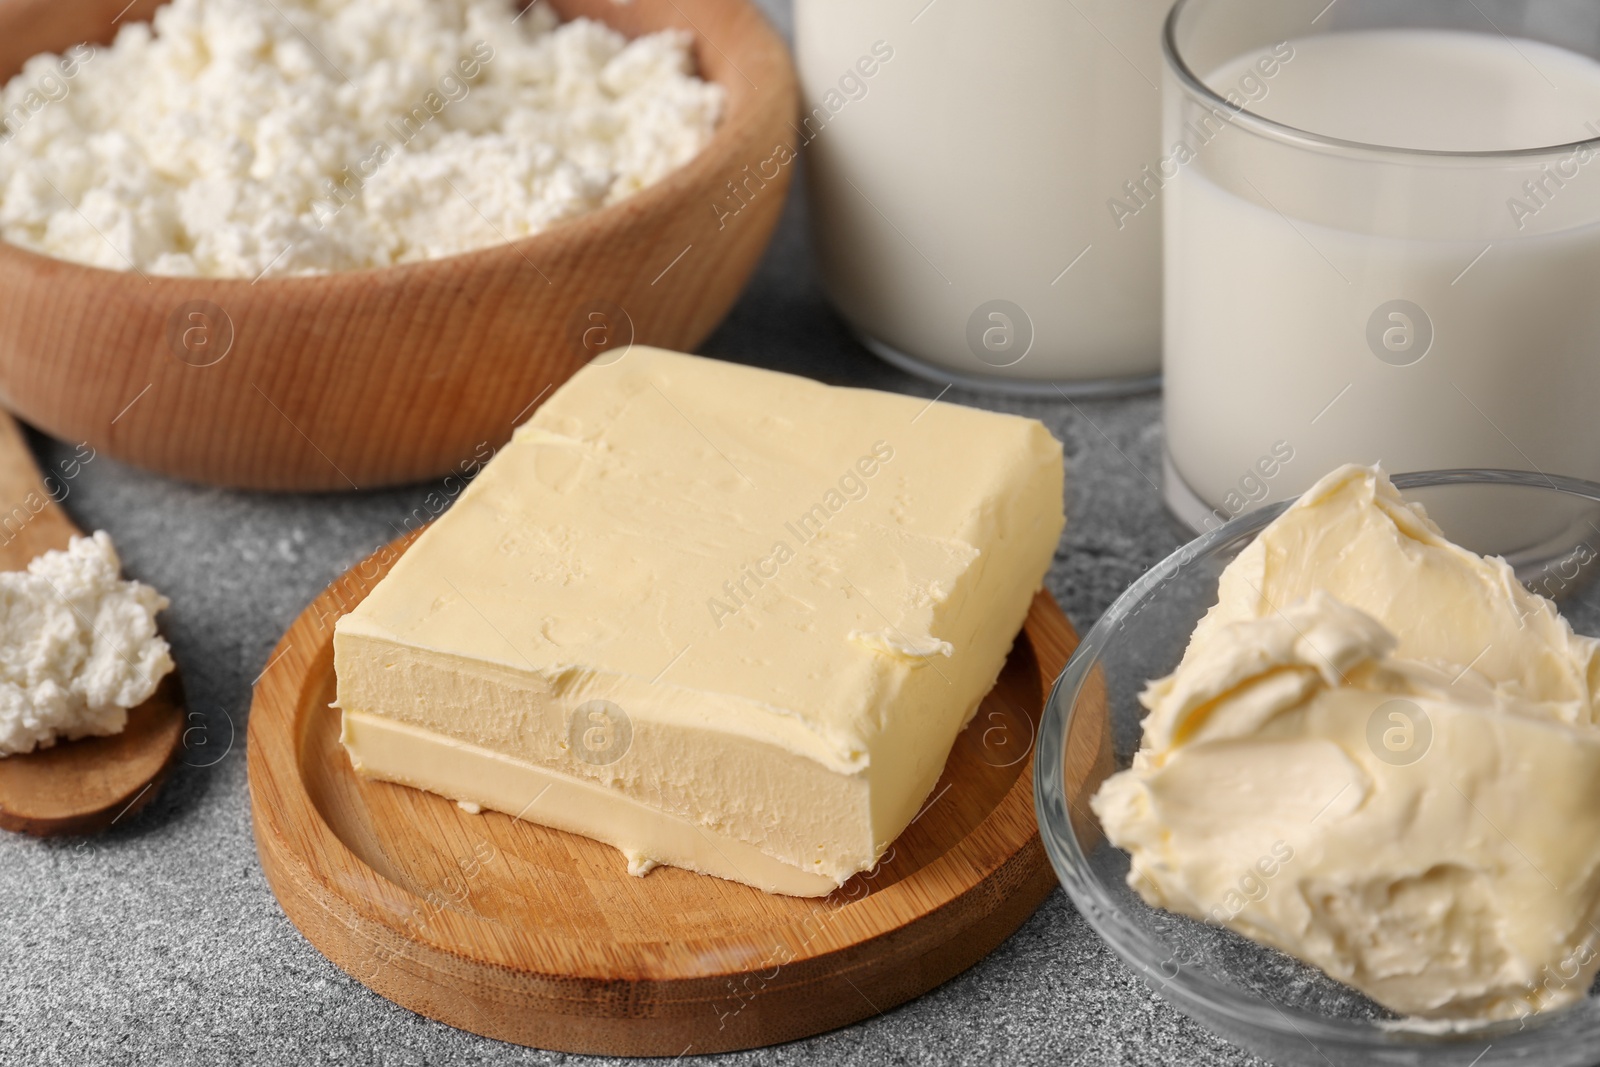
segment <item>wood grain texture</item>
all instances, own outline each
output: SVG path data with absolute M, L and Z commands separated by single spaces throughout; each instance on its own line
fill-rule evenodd
M 175 764 L 182 745 L 185 724 L 183 694 L 175 672 L 162 680 L 152 698 L 130 712 L 126 729 L 117 735 L 70 740 L 32 753 L 0 758 L 0 828 L 37 836 L 61 836 L 97 833 L 134 815 L 153 800 Z
M 63 549 L 80 532 L 58 503 L 37 467 L 18 422 L 0 412 L 0 570 L 24 570 L 35 557 L 47 551 Z
M 96 269 L 40 256 L 0 242 L 0 402 L 47 432 L 174 477 L 241 487 L 303 491 L 367 488 L 445 474 L 473 456 L 480 443 L 499 445 L 536 402 L 597 353 L 590 313 L 602 313 L 612 347 L 626 340 L 692 351 L 726 314 L 762 253 L 779 216 L 793 167 L 773 161 L 777 145 L 793 146 L 798 90 L 785 44 L 748 0 L 548 0 L 563 17 L 594 16 L 631 35 L 675 26 L 691 32 L 701 74 L 727 89 L 725 118 L 708 146 L 684 167 L 626 200 L 513 243 L 434 261 L 317 277 L 182 279 Z M 110 38 L 125 0 L 3 0 L 0 4 L 0 79 L 10 78 L 32 54 Z M 120 21 L 148 18 L 159 4 L 138 0 Z
M 0 828 L 44 837 L 99 832 L 148 804 L 171 769 L 182 743 L 184 724 L 183 697 L 175 672 L 164 679 L 148 702 L 130 711 L 127 728 L 118 735 L 69 741 L 28 754 L 0 757 Z M 22 570 L 39 553 L 65 547 L 78 530 L 57 503 L 40 475 L 16 421 L 0 412 L 0 570 Z
M 1039 594 L 997 685 L 959 739 L 927 805 L 879 865 L 824 899 L 770 896 L 744 885 L 664 867 L 642 879 L 628 876 L 621 853 L 596 842 L 489 812 L 471 816 L 441 796 L 356 776 L 338 740 L 331 639 L 333 623 L 372 588 L 410 541 L 402 538 L 350 572 L 309 606 L 285 636 L 257 687 L 250 717 L 248 755 L 253 827 L 264 871 L 288 917 L 332 962 L 376 991 L 415 1012 L 490 1037 L 550 1049 L 596 1054 L 672 1056 L 771 1045 L 831 1029 L 887 1010 L 947 980 L 985 956 L 1029 916 L 1055 885 L 1038 836 L 1032 797 L 1032 749 L 1044 697 L 1078 640 L 1050 595 Z

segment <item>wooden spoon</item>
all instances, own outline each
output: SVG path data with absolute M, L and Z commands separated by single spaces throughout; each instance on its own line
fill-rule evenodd
M 28 754 L 0 757 L 0 828 L 41 836 L 93 833 L 107 828 L 150 802 L 174 763 L 185 733 L 181 689 L 175 672 L 166 675 L 149 701 L 130 711 L 126 728 L 118 735 L 78 739 Z M 21 570 L 46 550 L 66 548 L 71 537 L 81 534 L 46 487 L 16 420 L 0 411 L 0 566 L 0 570 Z

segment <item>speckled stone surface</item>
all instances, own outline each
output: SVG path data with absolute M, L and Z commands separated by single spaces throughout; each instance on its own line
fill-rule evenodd
M 65 504 L 80 526 L 113 532 L 131 575 L 155 584 L 173 599 L 164 620 L 191 702 L 206 727 L 155 804 L 105 835 L 73 844 L 0 835 L 0 1065 L 237 1063 L 429 1065 L 611 1063 L 505 1045 L 430 1022 L 373 994 L 326 961 L 287 921 L 262 877 L 251 838 L 243 747 L 251 684 L 290 621 L 327 583 L 386 540 L 433 487 L 329 496 L 267 496 L 176 484 L 101 457 L 74 482 Z M 920 999 L 860 1024 L 803 1042 L 704 1060 L 728 1065 L 855 1064 L 1245 1065 L 1258 1063 L 1172 1010 L 1111 954 L 1058 891 L 1016 935 L 975 968 Z M 1069 524 L 1049 577 L 1050 587 L 1080 629 L 1087 628 L 1122 589 L 1183 539 L 1159 503 L 1159 397 L 1105 401 L 1007 400 L 952 390 L 945 399 L 1040 417 L 1064 443 L 1069 459 Z M 812 270 L 800 200 L 792 197 L 778 238 L 741 302 L 703 352 L 821 378 L 933 397 L 939 390 L 876 361 L 855 342 L 825 303 Z M 67 457 L 69 446 L 35 437 L 42 463 Z M 773 1 L 775 19 L 787 26 L 787 2 Z

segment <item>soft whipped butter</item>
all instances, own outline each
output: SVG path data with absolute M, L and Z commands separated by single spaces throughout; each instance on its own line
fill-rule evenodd
M 1147 687 L 1143 743 L 1130 768 L 1108 779 L 1091 802 L 1111 841 L 1132 854 L 1129 882 L 1150 904 L 1218 923 L 1310 962 L 1401 1014 L 1451 1020 L 1514 1018 L 1585 997 L 1600 963 L 1600 731 L 1595 721 L 1600 642 L 1576 635 L 1550 602 L 1523 589 L 1504 560 L 1483 558 L 1449 542 L 1420 506 L 1405 502 L 1379 469 L 1349 466 L 1326 476 L 1258 536 L 1221 575 L 1218 604 L 1199 622 L 1177 670 Z
M 590 364 L 548 399 L 445 514 L 412 545 L 366 599 L 335 626 L 335 659 L 344 743 L 358 771 L 597 839 L 621 849 L 635 874 L 669 864 L 792 895 L 824 895 L 875 863 L 915 815 L 939 777 L 954 739 L 993 684 L 1050 562 L 1064 522 L 1062 447 L 1038 421 L 816 381 L 637 346 L 611 365 Z

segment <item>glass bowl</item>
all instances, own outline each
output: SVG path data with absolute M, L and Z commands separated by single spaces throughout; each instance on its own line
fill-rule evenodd
M 1244 515 L 1187 544 L 1133 584 L 1089 631 L 1057 682 L 1045 709 L 1035 767 L 1036 806 L 1043 841 L 1059 879 L 1084 918 L 1123 960 L 1172 1004 L 1213 1031 L 1275 1063 L 1312 1066 L 1439 1065 L 1490 1067 L 1501 1064 L 1580 1065 L 1600 1060 L 1600 1001 L 1594 995 L 1566 1009 L 1462 1029 L 1403 1020 L 1316 969 L 1224 929 L 1150 907 L 1127 885 L 1128 855 L 1105 841 L 1088 801 L 1107 775 L 1127 767 L 1139 744 L 1144 710 L 1136 698 L 1146 682 L 1175 668 L 1196 622 L 1215 603 L 1219 573 L 1288 503 Z M 1600 483 L 1512 471 L 1464 470 L 1399 475 L 1393 479 L 1408 499 L 1421 501 L 1449 537 L 1470 548 L 1507 557 L 1526 587 L 1555 600 L 1580 634 L 1600 633 Z

